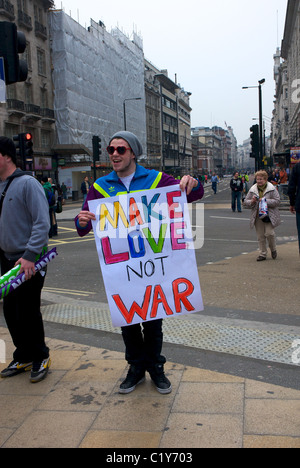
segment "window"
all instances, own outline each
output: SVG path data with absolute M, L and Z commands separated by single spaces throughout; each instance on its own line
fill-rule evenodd
M 18 0 L 18 9 L 26 13 L 27 13 L 27 7 L 26 0 Z
M 37 21 L 42 24 L 43 24 L 43 12 L 41 8 L 40 8 L 36 5 L 34 5 L 34 17 L 35 21 Z
M 32 91 L 32 85 L 26 83 L 25 86 L 25 103 L 28 104 L 32 104 L 33 100 Z
M 41 96 L 40 107 L 43 108 L 48 108 L 48 95 L 46 90 L 45 89 L 41 89 Z
M 41 144 L 42 148 L 46 148 L 50 147 L 51 136 L 50 132 L 41 130 Z
M 26 48 L 24 52 L 21 56 L 21 58 L 27 62 L 28 69 L 30 70 L 32 69 L 31 60 L 31 52 L 30 43 L 26 41 Z
M 46 67 L 45 58 L 45 54 L 44 50 L 40 49 L 37 49 L 37 57 L 38 69 L 38 73 L 41 75 L 46 75 Z

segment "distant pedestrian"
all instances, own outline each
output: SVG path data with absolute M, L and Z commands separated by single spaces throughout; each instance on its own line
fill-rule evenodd
M 300 253 L 300 162 L 294 168 L 291 175 L 288 188 L 288 195 L 290 199 L 290 209 L 291 213 L 296 214 L 296 220 L 298 233 L 299 249 L 299 255 Z
M 256 261 L 264 261 L 267 257 L 267 239 L 271 252 L 272 257 L 275 261 L 277 257 L 277 253 L 276 238 L 274 228 L 278 227 L 281 223 L 279 210 L 280 200 L 280 196 L 276 187 L 272 183 L 268 182 L 268 175 L 266 171 L 259 171 L 255 174 L 256 182 L 250 189 L 244 203 L 244 207 L 251 208 L 251 215 L 250 224 L 251 228 L 255 227 L 259 244 L 260 254 Z M 264 198 L 267 200 L 268 216 L 263 219 L 259 219 L 259 203 Z
M 88 177 L 87 175 L 84 179 L 84 180 L 81 185 L 81 191 L 83 195 L 83 200 L 82 209 L 84 205 L 90 188 L 90 183 L 88 179 Z
M 239 172 L 234 172 L 233 177 L 230 182 L 230 186 L 232 193 L 232 211 L 235 212 L 237 208 L 239 213 L 240 212 L 242 211 L 241 200 L 243 188 L 243 184 L 241 179 L 239 177 Z
M 273 185 L 277 187 L 280 183 L 280 179 L 279 174 L 275 171 L 274 170 L 270 176 L 269 175 L 268 181 L 273 184 Z
M 218 181 L 218 177 L 214 172 L 211 179 L 212 185 L 212 189 L 214 192 L 215 195 L 217 192 L 217 187 L 219 180 Z
M 67 188 L 64 182 L 62 182 L 61 187 L 62 192 L 63 196 L 63 204 L 66 199 L 67 201 Z
M 286 168 L 281 168 L 279 175 L 280 179 L 280 184 L 286 184 L 288 181 L 288 175 L 285 169 Z
M 247 195 L 248 191 L 248 183 L 245 176 L 241 176 L 243 177 L 241 179 L 243 184 L 242 197 L 242 201 L 243 203 Z M 248 179 L 249 181 L 249 178 Z
M 58 231 L 57 230 L 56 209 L 56 201 L 55 192 L 50 181 L 49 180 L 46 176 L 43 176 L 41 182 L 42 186 L 43 186 L 46 198 L 48 202 L 49 211 L 50 227 L 49 234 L 49 238 L 52 238 L 53 236 L 57 236 Z

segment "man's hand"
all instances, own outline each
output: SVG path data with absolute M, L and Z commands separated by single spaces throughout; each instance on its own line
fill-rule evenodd
M 35 269 L 35 263 L 24 259 L 21 257 L 15 264 L 15 266 L 19 265 L 20 263 L 21 267 L 19 273 L 20 274 L 25 273 L 25 279 L 28 280 L 33 276 L 34 276 L 36 272 Z
M 184 175 L 186 176 L 183 176 L 180 182 L 180 189 L 183 191 L 187 190 L 186 191 L 188 196 L 190 194 L 193 189 L 193 188 L 197 187 L 198 183 L 198 180 L 189 175 Z
M 89 221 L 93 220 L 95 221 L 96 219 L 95 214 L 91 212 L 87 211 L 81 211 L 78 216 L 78 221 L 79 225 L 83 228 L 85 228 L 89 222 Z
M 289 208 L 291 213 L 294 214 L 296 214 L 296 211 L 295 206 L 290 206 L 290 208 Z

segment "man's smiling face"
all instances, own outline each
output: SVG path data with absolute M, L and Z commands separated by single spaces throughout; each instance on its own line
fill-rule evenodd
M 128 144 L 126 140 L 120 139 L 115 139 L 111 141 L 110 146 L 117 148 L 123 147 L 127 149 L 123 155 L 119 154 L 117 150 L 114 151 L 112 155 L 110 155 L 110 160 L 112 164 L 114 170 L 115 170 L 119 177 L 125 177 L 133 173 L 136 169 L 136 165 L 135 156 L 131 149 L 130 149 Z

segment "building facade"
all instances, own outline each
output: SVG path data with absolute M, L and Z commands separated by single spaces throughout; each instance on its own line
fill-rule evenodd
M 211 128 L 207 127 L 198 127 L 192 128 L 193 157 L 197 162 L 197 169 L 200 174 L 215 172 L 221 174 L 232 172 L 237 166 L 238 159 L 237 156 L 237 141 L 231 127 L 224 129 L 221 127 L 215 126 Z
M 26 49 L 22 58 L 26 60 L 28 65 L 28 76 L 25 82 L 6 85 L 6 102 L 0 104 L 0 134 L 5 135 L 11 138 L 19 133 L 29 132 L 33 135 L 34 153 L 34 167 L 37 176 L 41 176 L 44 172 L 53 177 L 57 170 L 57 160 L 52 158 L 52 148 L 55 142 L 55 121 L 53 105 L 53 91 L 51 75 L 51 62 L 49 40 L 49 30 L 47 22 L 48 9 L 53 6 L 53 0 L 0 0 L 0 21 L 8 21 L 13 22 L 17 25 L 17 29 L 25 34 L 26 40 Z
M 191 130 L 191 115 L 192 109 L 190 106 L 190 99 L 191 93 L 184 90 L 184 88 L 180 88 L 177 92 L 178 100 L 178 117 L 179 139 L 179 158 L 181 170 L 181 175 L 184 175 L 185 173 L 192 174 L 194 173 L 196 168 L 193 167 L 192 145 Z
M 86 29 L 62 11 L 50 11 L 49 18 L 51 45 L 51 55 L 53 67 L 52 74 L 54 90 L 54 109 L 56 118 L 57 144 L 55 148 L 56 153 L 65 157 L 65 166 L 60 168 L 60 180 L 68 186 L 72 185 L 72 192 L 79 191 L 84 175 L 97 178 L 112 170 L 109 159 L 105 150 L 112 135 L 118 131 L 125 129 L 137 134 L 142 144 L 145 154 L 147 153 L 144 78 L 144 59 L 142 43 L 137 35 L 132 41 L 117 28 L 109 33 L 102 22 L 97 23 L 91 19 L 91 26 Z M 95 171 L 92 170 L 93 136 L 101 137 L 101 153 L 95 164 Z
M 300 147 L 300 0 L 288 0 L 284 36 L 282 41 L 281 50 L 277 49 L 274 59 L 274 76 L 276 88 L 272 124 L 272 142 L 271 151 L 274 158 L 274 162 L 281 165 L 289 165 L 290 148 L 295 147 Z
M 0 0 L 0 21 L 15 22 L 19 30 L 25 33 L 27 45 L 23 58 L 27 61 L 29 70 L 26 82 L 6 86 L 6 103 L 0 103 L 0 133 L 12 137 L 18 133 L 29 132 L 33 135 L 34 163 L 32 168 L 38 177 L 45 175 L 67 186 L 69 198 L 78 195 L 83 178 L 87 175 L 92 179 L 110 171 L 109 159 L 105 149 L 112 134 L 122 128 L 137 133 L 145 151 L 139 162 L 148 167 L 163 170 L 176 176 L 193 172 L 192 157 L 190 94 L 169 78 L 167 70 L 159 70 L 144 58 L 142 39 L 133 32 L 133 38 L 128 37 L 118 29 L 114 29 L 109 33 L 102 22 L 91 21 L 91 25 L 86 29 L 61 10 L 55 10 L 53 0 Z M 93 157 L 93 135 L 101 137 L 102 150 L 94 168 Z
M 160 84 L 156 76 L 159 71 L 149 61 L 145 59 L 145 95 L 146 115 L 147 137 L 147 151 L 146 164 L 149 168 L 160 169 L 162 166 L 162 136 L 161 113 L 161 105 Z
M 222 162 L 223 142 L 221 135 L 216 134 L 211 128 L 207 127 L 196 127 L 192 129 L 192 142 L 193 146 L 194 158 L 197 162 L 197 170 L 198 174 L 210 174 L 218 171 L 218 166 L 222 166 Z
M 192 152 L 191 129 L 190 125 L 191 117 L 190 97 L 191 93 L 187 92 L 176 83 L 169 78 L 167 70 L 160 70 L 145 58 L 145 93 L 147 128 L 147 146 L 148 150 L 147 159 L 147 166 L 158 168 L 177 177 L 192 171 Z

